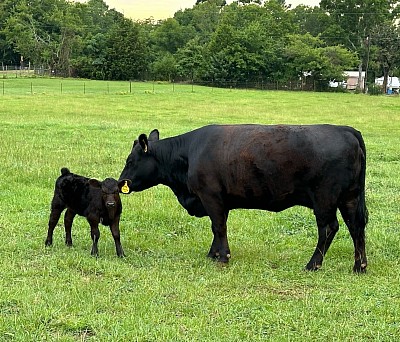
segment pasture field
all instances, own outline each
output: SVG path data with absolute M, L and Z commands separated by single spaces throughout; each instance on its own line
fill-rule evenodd
M 333 93 L 271 92 L 221 89 L 162 84 L 134 83 L 132 93 L 127 83 L 86 82 L 86 93 L 81 92 L 84 80 L 64 80 L 52 79 L 4 79 L 4 96 L 0 91 L 0 180 L 0 341 L 311 341 L 392 341 L 400 339 L 400 97 L 372 96 Z M 313 253 L 317 240 L 316 224 L 311 210 L 298 207 L 279 213 L 253 210 L 232 210 L 228 222 L 228 232 L 232 256 L 230 265 L 223 267 L 205 257 L 212 241 L 209 218 L 190 218 L 167 187 L 160 186 L 122 198 L 124 209 L 121 221 L 121 241 L 127 257 L 122 260 L 116 257 L 113 239 L 107 227 L 100 227 L 99 258 L 90 257 L 91 242 L 88 223 L 82 218 L 76 218 L 73 230 L 74 247 L 65 247 L 62 222 L 56 227 L 53 247 L 45 248 L 44 243 L 54 183 L 64 165 L 73 172 L 101 179 L 111 176 L 118 178 L 135 138 L 158 127 L 161 137 L 173 136 L 210 123 L 293 123 L 298 124 L 329 123 L 350 125 L 362 131 L 367 147 L 367 204 L 370 215 L 367 237 L 368 272 L 362 275 L 353 274 L 353 244 L 340 216 L 340 229 L 329 250 L 322 268 L 317 272 L 305 272 L 303 268 Z

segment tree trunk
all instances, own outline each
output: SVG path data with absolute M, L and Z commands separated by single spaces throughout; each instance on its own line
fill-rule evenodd
M 362 64 L 362 59 L 360 59 L 360 62 L 358 68 L 358 74 L 359 72 L 358 79 L 358 83 L 356 89 L 357 91 L 361 91 L 363 87 L 362 71 L 362 67 L 363 63 Z
M 384 67 L 383 69 L 384 73 L 383 78 L 383 93 L 386 94 L 387 90 L 388 78 L 389 72 L 389 68 Z

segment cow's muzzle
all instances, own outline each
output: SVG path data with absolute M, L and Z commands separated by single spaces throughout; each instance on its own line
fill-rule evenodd
M 109 202 L 106 202 L 106 206 L 109 208 L 112 208 L 116 206 L 116 202 L 111 201 L 107 201 Z

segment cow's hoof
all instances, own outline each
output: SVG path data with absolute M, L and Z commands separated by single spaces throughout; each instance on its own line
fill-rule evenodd
M 218 260 L 219 258 L 219 253 L 217 252 L 212 252 L 210 251 L 207 255 L 207 257 L 214 260 Z
M 45 242 L 45 246 L 52 246 L 52 241 L 48 239 L 46 239 Z
M 67 241 L 65 242 L 66 246 L 71 247 L 72 247 L 73 243 L 72 245 L 72 241 Z
M 361 274 L 366 273 L 366 271 L 367 263 L 356 262 L 353 268 L 353 272 L 356 273 Z
M 305 270 L 308 271 L 317 271 L 323 266 L 320 264 L 310 263 L 306 265 Z
M 226 255 L 226 257 L 223 257 L 221 256 L 218 260 L 219 263 L 223 264 L 227 264 L 229 263 L 229 259 Z

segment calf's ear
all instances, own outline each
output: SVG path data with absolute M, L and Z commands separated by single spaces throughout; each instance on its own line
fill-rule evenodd
M 139 140 L 140 145 L 142 148 L 144 152 L 147 152 L 148 148 L 148 140 L 146 134 L 142 134 L 140 135 L 138 140 Z
M 101 182 L 95 179 L 89 179 L 89 185 L 95 188 L 101 188 Z

